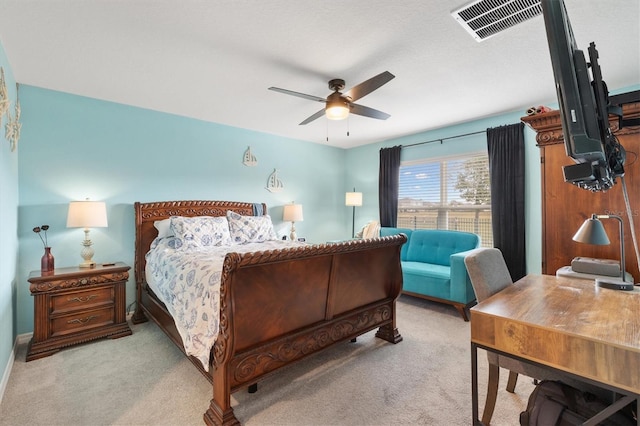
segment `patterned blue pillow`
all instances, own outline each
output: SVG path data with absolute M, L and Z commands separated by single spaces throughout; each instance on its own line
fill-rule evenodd
M 277 236 L 274 230 L 270 216 L 266 215 L 262 216 L 244 216 L 228 210 L 227 215 L 232 242 L 236 244 L 244 244 L 252 242 L 262 242 L 270 240 L 277 240 Z
M 171 223 L 170 227 L 175 236 L 175 248 L 185 250 L 195 250 L 204 248 L 231 244 L 228 221 L 226 217 L 212 217 L 208 216 L 188 217 L 183 217 L 175 216 L 171 218 Z

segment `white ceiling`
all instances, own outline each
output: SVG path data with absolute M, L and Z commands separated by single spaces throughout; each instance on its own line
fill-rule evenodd
M 450 12 L 470 2 L 466 0 L 321 0 L 186 0 L 0 0 L 0 38 L 17 82 L 293 138 L 348 148 L 512 111 L 526 111 L 527 107 L 557 103 L 542 15 L 478 44 L 453 18 Z M 611 90 L 640 84 L 640 2 L 636 0 L 565 0 L 577 44 L 585 51 L 591 41 L 596 41 L 603 77 Z M 321 108 L 323 104 L 267 90 L 270 85 L 322 97 L 329 95 L 328 79 L 344 78 L 347 89 L 388 69 L 397 78 L 356 102 L 392 115 L 385 121 L 352 115 L 347 121 L 328 121 L 323 117 L 303 127 L 297 124 Z

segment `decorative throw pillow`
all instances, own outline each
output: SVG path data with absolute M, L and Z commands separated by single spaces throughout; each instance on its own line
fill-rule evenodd
M 262 216 L 243 216 L 231 211 L 227 211 L 227 216 L 232 242 L 236 244 L 244 244 L 252 242 L 262 242 L 270 240 L 277 240 L 277 236 L 274 230 L 270 216 L 266 215 Z
M 154 227 L 158 230 L 158 234 L 157 238 L 164 238 L 169 237 L 174 235 L 170 227 L 171 220 L 170 218 L 168 219 L 161 220 L 157 221 L 154 221 Z
M 212 217 L 208 216 L 188 217 L 180 217 L 176 216 L 171 218 L 171 229 L 176 237 L 175 248 L 186 250 L 195 250 L 214 246 L 229 245 L 231 242 L 228 222 L 226 217 Z

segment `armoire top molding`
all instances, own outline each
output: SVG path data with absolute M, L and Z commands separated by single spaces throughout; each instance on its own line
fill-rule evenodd
M 529 116 L 522 117 L 520 120 L 537 132 L 536 139 L 537 145 L 541 147 L 543 146 L 564 143 L 562 127 L 562 122 L 559 109 L 548 112 Z M 610 127 L 615 136 L 640 133 L 640 126 L 629 126 L 619 129 L 619 123 L 617 117 L 610 116 Z M 623 115 L 624 119 L 640 118 L 640 101 L 622 105 Z

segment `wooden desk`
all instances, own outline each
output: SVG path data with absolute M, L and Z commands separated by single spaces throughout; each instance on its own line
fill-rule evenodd
M 481 424 L 478 419 L 477 364 L 477 347 L 515 358 L 566 372 L 578 378 L 621 393 L 626 401 L 616 403 L 618 410 L 636 399 L 640 408 L 640 288 L 630 292 L 597 288 L 593 282 L 548 275 L 528 275 L 516 283 L 470 309 L 471 317 L 471 333 L 473 424 Z M 617 410 L 609 409 L 609 415 Z

